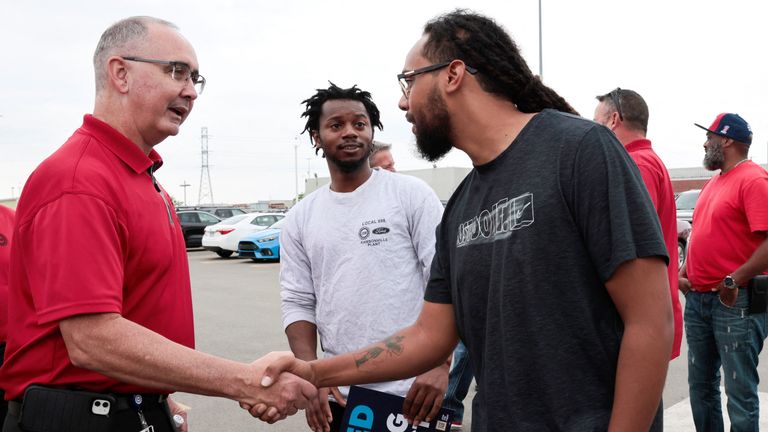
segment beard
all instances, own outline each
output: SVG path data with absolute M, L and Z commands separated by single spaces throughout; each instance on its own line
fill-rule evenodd
M 416 144 L 421 157 L 430 162 L 435 162 L 443 157 L 453 148 L 452 129 L 451 121 L 444 101 L 438 93 L 436 88 L 433 87 L 427 99 L 427 106 L 431 107 L 431 111 L 427 115 L 431 120 L 420 121 L 416 128 Z
M 342 172 L 348 174 L 356 171 L 361 168 L 364 164 L 368 164 L 368 159 L 373 148 L 372 144 L 367 145 L 367 151 L 362 157 L 358 159 L 346 160 L 341 160 L 332 155 L 324 152 L 324 157 L 326 157 L 328 161 L 334 165 Z
M 724 155 L 721 141 L 711 144 L 707 149 L 703 161 L 703 165 L 706 169 L 711 171 L 723 168 L 724 160 Z

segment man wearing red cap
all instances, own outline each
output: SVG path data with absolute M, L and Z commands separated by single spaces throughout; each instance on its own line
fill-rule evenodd
M 706 131 L 704 166 L 708 169 L 721 171 L 705 184 L 697 203 L 693 218 L 693 228 L 686 265 L 681 271 L 680 288 L 686 297 L 685 326 L 689 350 L 688 379 L 693 418 L 698 431 L 723 431 L 720 395 L 720 366 L 724 371 L 724 384 L 728 401 L 727 408 L 733 431 L 755 431 L 759 430 L 758 358 L 766 336 L 765 294 L 758 295 L 753 278 L 768 273 L 768 205 L 768 172 L 747 158 L 753 136 L 748 123 L 737 114 L 724 113 L 719 115 L 709 128 L 695 124 Z

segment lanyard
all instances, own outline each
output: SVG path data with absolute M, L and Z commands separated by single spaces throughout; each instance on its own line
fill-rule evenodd
M 131 404 L 132 408 L 136 411 L 140 421 L 142 429 L 138 432 L 154 432 L 153 426 L 148 424 L 141 408 L 143 403 L 143 397 L 139 394 L 134 394 L 130 399 Z

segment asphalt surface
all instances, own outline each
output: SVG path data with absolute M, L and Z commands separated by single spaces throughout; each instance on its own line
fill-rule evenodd
M 188 254 L 192 282 L 197 350 L 243 362 L 250 362 L 272 351 L 289 349 L 281 324 L 280 299 L 278 276 L 279 264 L 275 263 L 255 262 L 236 258 L 222 259 L 213 253 L 202 250 L 190 250 Z M 303 412 L 274 425 L 268 425 L 252 417 L 231 400 L 180 393 L 174 397 L 179 401 L 191 407 L 189 414 L 190 431 L 196 432 L 209 431 L 308 431 Z M 683 425 L 666 430 L 690 430 L 689 411 L 686 407 L 688 394 L 686 347 L 684 338 L 681 357 L 671 362 L 663 397 L 665 410 L 671 418 L 664 418 L 667 425 Z M 474 394 L 473 385 L 465 402 L 466 409 L 464 431 L 470 431 L 471 401 Z M 760 376 L 765 377 L 768 372 L 768 355 L 765 349 L 761 356 Z M 768 421 L 768 406 L 761 404 L 761 420 Z M 760 392 L 766 392 L 766 383 L 760 383 Z

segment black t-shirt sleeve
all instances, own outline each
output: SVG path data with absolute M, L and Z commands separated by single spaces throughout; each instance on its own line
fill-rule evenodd
M 447 258 L 449 248 L 446 242 L 446 234 L 443 228 L 446 223 L 442 223 L 437 227 L 436 236 L 436 243 L 435 252 L 431 266 L 430 277 L 426 288 L 424 297 L 425 301 L 433 303 L 449 304 L 453 303 L 451 292 L 449 260 Z
M 669 261 L 657 215 L 638 169 L 626 151 L 610 131 L 600 126 L 593 126 L 586 131 L 583 138 L 574 146 L 569 146 L 562 149 L 560 169 L 563 193 L 592 260 L 602 281 L 607 281 L 622 263 L 639 257 L 660 256 Z

